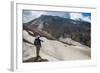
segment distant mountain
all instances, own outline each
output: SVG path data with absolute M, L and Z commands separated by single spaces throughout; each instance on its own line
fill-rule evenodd
M 82 44 L 86 45 L 87 46 L 91 47 L 91 23 L 80 20 L 74 20 L 66 18 L 62 18 L 58 16 L 42 15 L 40 17 L 33 20 L 27 23 L 24 23 L 23 25 L 23 29 L 29 31 L 35 32 L 36 34 L 40 34 L 40 35 L 45 37 L 49 39 L 54 39 L 59 40 L 60 37 L 67 38 L 71 38 L 71 39 L 81 43 Z M 35 35 L 34 33 L 33 37 Z

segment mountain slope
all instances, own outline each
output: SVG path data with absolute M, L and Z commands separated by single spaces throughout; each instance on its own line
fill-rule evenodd
M 42 47 L 40 51 L 40 55 L 41 57 L 46 59 L 50 61 L 57 61 L 72 60 L 77 60 L 86 59 L 90 59 L 91 58 L 90 53 L 90 48 L 88 47 L 81 46 L 77 45 L 73 46 L 75 45 L 68 45 L 58 41 L 54 40 L 50 40 L 44 37 L 41 37 L 41 39 L 45 42 L 42 42 Z M 34 42 L 35 37 L 31 36 L 25 29 L 23 32 L 23 39 L 27 40 L 28 41 L 23 41 L 23 61 L 27 60 L 32 57 L 35 57 L 36 55 L 35 50 L 36 50 L 35 46 L 31 44 L 32 43 Z M 31 43 L 29 43 L 30 41 Z

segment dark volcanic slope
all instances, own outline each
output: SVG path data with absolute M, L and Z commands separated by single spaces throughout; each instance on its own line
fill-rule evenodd
M 73 20 L 65 18 L 62 18 L 58 16 L 51 16 L 45 15 L 41 15 L 40 17 L 33 20 L 27 23 L 24 23 L 23 26 L 24 29 L 30 30 L 34 32 L 38 33 L 42 36 L 44 36 L 50 39 L 60 39 L 58 38 L 62 36 L 64 38 L 69 37 L 76 41 L 80 42 L 82 44 L 86 45 L 90 47 L 91 45 L 91 35 L 90 37 L 91 33 L 91 24 L 88 22 L 87 22 L 80 20 Z

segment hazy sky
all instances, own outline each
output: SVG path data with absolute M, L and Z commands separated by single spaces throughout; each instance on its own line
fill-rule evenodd
M 69 18 L 75 20 L 81 19 L 88 22 L 91 22 L 91 13 L 81 13 L 67 12 L 63 12 L 49 11 L 37 11 L 27 10 L 23 10 L 23 23 L 29 22 L 30 21 L 41 16 L 42 15 L 47 15 L 58 16 L 66 18 Z

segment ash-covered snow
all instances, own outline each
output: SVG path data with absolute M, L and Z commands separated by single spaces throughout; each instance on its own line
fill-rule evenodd
M 40 56 L 43 58 L 47 59 L 49 61 L 57 61 L 72 60 L 78 60 L 85 59 L 89 59 L 91 58 L 90 53 L 91 55 L 91 51 L 90 48 L 80 44 L 80 43 L 74 41 L 70 41 L 68 42 L 73 44 L 74 42 L 74 45 L 71 45 L 65 44 L 59 41 L 54 40 L 50 40 L 44 37 L 39 38 L 42 40 L 43 40 L 41 49 L 40 50 Z M 35 57 L 36 55 L 36 47 L 33 45 L 26 42 L 23 42 L 23 50 L 22 48 L 23 52 L 23 61 L 28 59 L 32 57 Z M 34 43 L 34 39 L 36 38 L 28 34 L 28 32 L 24 30 L 23 33 L 23 39 L 24 39 L 32 43 Z

